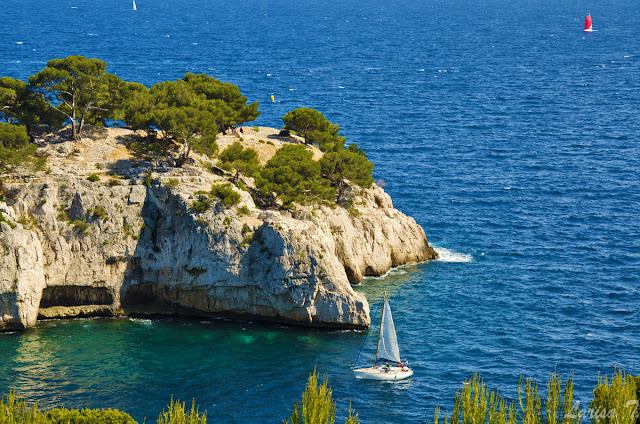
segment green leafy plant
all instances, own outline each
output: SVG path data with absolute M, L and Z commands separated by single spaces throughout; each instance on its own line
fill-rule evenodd
M 592 418 L 593 424 L 635 424 L 640 418 L 634 415 L 639 411 L 635 408 L 638 403 L 640 387 L 639 389 L 640 378 L 627 375 L 620 369 L 616 369 L 610 380 L 606 375 L 604 377 L 598 376 L 598 386 L 593 390 L 594 397 L 590 404 L 591 411 L 594 411 Z M 615 411 L 612 415 L 610 411 Z
M 14 229 L 16 228 L 16 224 L 6 219 L 2 213 L 0 211 L 0 223 L 4 222 L 8 224 L 12 229 Z
M 285 124 L 285 128 L 295 131 L 303 136 L 306 144 L 317 143 L 323 151 L 342 150 L 346 139 L 338 134 L 340 127 L 331 123 L 318 111 L 314 109 L 303 107 L 289 112 L 281 118 Z
M 96 182 L 100 180 L 100 178 L 97 174 L 93 173 L 87 177 L 87 181 L 88 180 L 92 182 Z
M 77 231 L 81 234 L 85 234 L 87 233 L 90 226 L 90 224 L 86 222 L 86 220 L 82 219 L 84 220 L 76 220 L 72 221 L 72 224 Z
M 193 400 L 189 412 L 185 408 L 185 403 L 178 400 L 174 401 L 172 397 L 167 408 L 160 413 L 156 424 L 206 424 L 206 412 L 201 414 L 200 415 L 199 408 Z
M 30 143 L 30 139 L 25 126 L 19 125 L 14 125 L 0 122 L 0 179 L 6 173 L 19 166 L 27 165 L 37 170 L 42 169 L 46 164 L 46 158 L 42 157 L 36 157 L 37 145 Z M 2 105 L 0 103 L 0 110 Z
M 244 205 L 240 207 L 239 207 L 237 212 L 239 217 L 246 216 L 250 216 L 251 214 L 251 213 L 248 207 Z
M 101 205 L 96 205 L 92 212 L 92 216 L 98 219 L 100 219 L 104 221 L 108 219 L 108 216 L 105 207 Z
M 461 390 L 456 393 L 452 413 L 441 417 L 440 408 L 436 408 L 434 415 L 433 424 L 567 424 L 580 424 L 582 411 L 573 403 L 573 377 L 568 378 L 563 387 L 560 375 L 551 373 L 547 385 L 547 398 L 543 401 L 541 397 L 535 380 L 521 378 L 519 383 L 517 401 L 510 401 L 499 395 L 497 391 L 489 390 L 476 373 L 471 380 L 465 381 Z
M 203 197 L 191 203 L 191 210 L 197 213 L 203 213 L 207 211 L 210 207 L 212 204 L 212 200 L 208 198 L 204 197 Z
M 179 180 L 176 178 L 171 178 L 165 181 L 164 182 L 164 186 L 167 187 L 174 188 L 178 186 L 179 184 Z
M 328 180 L 322 178 L 320 164 L 312 159 L 312 154 L 304 145 L 288 145 L 278 150 L 274 156 L 269 160 L 256 179 L 256 185 L 262 194 L 267 197 L 274 195 L 282 201 L 284 208 L 292 208 L 294 202 L 304 204 L 320 199 L 333 199 L 336 191 L 330 185 Z
M 152 175 L 153 173 L 151 169 L 149 169 L 145 174 L 143 182 L 144 185 L 149 187 L 150 186 L 151 186 L 153 180 Z
M 225 206 L 230 207 L 240 203 L 240 194 L 234 191 L 232 184 L 228 183 L 222 184 L 213 184 L 210 192 L 213 197 L 220 199 Z
M 308 381 L 300 401 L 295 403 L 289 419 L 282 421 L 286 424 L 331 424 L 335 423 L 336 405 L 332 398 L 332 389 L 328 386 L 326 374 L 324 377 L 322 383 L 319 383 L 319 377 L 315 368 L 313 372 L 309 377 Z M 359 424 L 359 416 L 353 412 L 350 403 L 346 424 Z
M 347 180 L 364 188 L 370 188 L 373 182 L 372 172 L 374 167 L 373 163 L 368 160 L 364 152 L 358 148 L 356 144 L 352 144 L 346 149 L 325 153 L 320 160 L 321 172 L 322 176 L 328 179 L 333 187 L 337 190 L 337 197 L 339 202 L 342 198 L 347 186 Z
M 237 182 L 240 174 L 252 177 L 260 170 L 261 166 L 260 162 L 258 160 L 258 155 L 256 151 L 250 148 L 244 149 L 243 145 L 238 142 L 236 142 L 221 152 L 219 159 L 220 166 L 227 171 L 235 171 L 233 182 Z

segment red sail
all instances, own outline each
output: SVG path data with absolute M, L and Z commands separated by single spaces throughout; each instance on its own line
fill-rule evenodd
M 590 13 L 586 18 L 585 20 L 584 27 L 585 30 L 590 29 L 592 26 L 592 19 Z

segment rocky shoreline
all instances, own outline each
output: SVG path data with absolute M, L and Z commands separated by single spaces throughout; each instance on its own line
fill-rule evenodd
M 166 167 L 136 157 L 129 147 L 136 134 L 124 128 L 91 130 L 80 142 L 67 141 L 53 134 L 37 139 L 41 153 L 47 156 L 48 172 L 13 174 L 5 182 L 5 199 L 0 204 L 0 247 L 3 253 L 0 268 L 0 330 L 26 329 L 36 324 L 37 318 L 139 314 L 172 314 L 248 318 L 301 325 L 340 328 L 367 328 L 370 322 L 368 301 L 350 287 L 369 275 L 382 275 L 394 266 L 437 258 L 437 254 L 428 244 L 424 231 L 414 220 L 395 209 L 389 196 L 378 186 L 355 191 L 353 207 L 318 205 L 289 210 L 257 208 L 249 192 L 233 186 L 240 197 L 240 204 L 231 208 L 219 202 L 200 214 L 191 208 L 199 193 L 210 190 L 212 184 L 229 181 L 229 174 L 212 171 L 206 157 L 197 157 L 180 168 Z M 260 162 L 265 163 L 283 144 L 300 142 L 294 137 L 280 137 L 275 129 L 245 127 L 241 143 L 258 151 Z M 221 149 L 239 139 L 234 136 L 219 136 Z M 308 146 L 316 156 L 322 154 L 316 147 Z M 245 179 L 248 191 L 253 184 Z

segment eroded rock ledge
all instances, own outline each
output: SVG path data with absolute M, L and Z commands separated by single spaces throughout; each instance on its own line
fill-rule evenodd
M 413 219 L 394 209 L 390 198 L 378 185 L 359 193 L 353 208 L 317 206 L 295 211 L 259 210 L 248 193 L 239 189 L 241 205 L 229 209 L 218 203 L 201 215 L 189 210 L 199 190 L 209 191 L 211 184 L 227 180 L 210 172 L 197 160 L 181 168 L 154 167 L 151 185 L 144 185 L 144 176 L 152 164 L 134 159 L 127 147 L 133 133 L 124 129 L 108 129 L 83 139 L 81 143 L 49 141 L 40 148 L 48 154 L 49 173 L 13 177 L 6 185 L 7 193 L 0 207 L 4 222 L 0 222 L 0 330 L 29 328 L 39 318 L 129 314 L 182 314 L 241 317 L 314 326 L 365 328 L 370 322 L 368 301 L 351 287 L 367 275 L 380 275 L 397 265 L 437 258 L 437 254 L 428 244 L 423 230 Z M 244 144 L 259 151 L 261 161 L 266 161 L 283 143 L 296 141 L 278 138 L 274 129 L 245 129 Z M 98 173 L 100 181 L 87 181 L 88 174 Z M 248 208 L 250 215 L 238 214 L 241 206 Z M 233 140 L 220 137 L 222 147 Z M 119 178 L 108 175 L 117 171 Z

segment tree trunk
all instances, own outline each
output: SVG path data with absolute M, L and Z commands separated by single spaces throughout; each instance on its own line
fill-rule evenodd
M 85 118 L 87 112 L 90 108 L 92 104 L 92 100 L 90 100 L 84 108 L 81 115 L 79 122 L 78 136 L 78 140 L 79 140 L 82 132 Z M 74 117 L 75 115 L 75 110 L 74 112 Z
M 72 115 L 71 117 L 72 133 L 73 140 L 80 141 L 80 138 L 77 130 L 76 121 L 76 104 L 75 95 L 72 99 Z
M 187 160 L 189 156 L 191 149 L 191 145 L 189 142 L 185 142 L 183 146 L 183 152 L 181 152 L 175 162 L 176 167 L 180 168 Z

